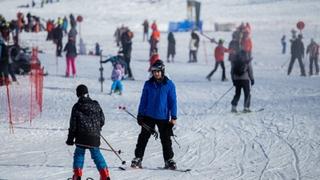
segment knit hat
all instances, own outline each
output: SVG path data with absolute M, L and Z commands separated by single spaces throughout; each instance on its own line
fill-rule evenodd
M 85 85 L 81 84 L 76 88 L 76 91 L 77 97 L 81 97 L 85 95 L 86 94 L 88 94 L 88 89 Z

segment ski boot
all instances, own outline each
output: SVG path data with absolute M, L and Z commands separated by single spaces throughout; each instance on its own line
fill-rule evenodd
M 100 180 L 110 180 L 109 172 L 110 171 L 106 168 L 99 170 L 100 176 Z
M 245 107 L 243 111 L 244 113 L 248 113 L 253 112 L 247 107 Z
M 112 89 L 108 94 L 108 95 L 112 95 L 114 92 Z
M 236 106 L 232 106 L 231 111 L 233 113 L 237 113 L 237 109 Z
M 72 180 L 81 180 L 82 173 L 82 169 L 78 168 L 77 168 L 73 170 L 74 172 L 74 176 L 73 174 Z
M 134 168 L 142 168 L 142 158 L 135 157 L 131 162 L 131 167 Z
M 177 169 L 176 162 L 172 159 L 168 159 L 170 160 L 166 160 L 165 163 L 165 167 L 163 168 L 168 169 L 174 170 Z

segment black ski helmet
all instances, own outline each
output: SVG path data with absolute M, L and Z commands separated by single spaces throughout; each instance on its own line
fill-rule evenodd
M 165 66 L 162 60 L 161 61 L 160 59 L 156 61 L 151 67 L 151 71 L 161 71 L 163 76 L 165 71 Z
M 76 91 L 77 97 L 81 97 L 85 95 L 86 94 L 88 94 L 88 90 L 87 86 L 83 85 L 85 84 L 81 84 L 77 86 L 79 87 L 76 88 Z

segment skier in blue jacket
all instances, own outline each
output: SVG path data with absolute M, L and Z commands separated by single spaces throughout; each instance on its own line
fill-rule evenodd
M 152 77 L 145 82 L 143 90 L 141 97 L 140 102 L 138 113 L 138 124 L 140 125 L 144 124 L 154 129 L 156 124 L 157 125 L 160 135 L 161 142 L 163 151 L 163 156 L 165 164 L 165 168 L 172 169 L 176 169 L 176 164 L 173 158 L 174 154 L 172 149 L 172 145 L 171 136 L 173 135 L 172 128 L 176 123 L 177 117 L 177 102 L 175 86 L 172 80 L 168 79 L 165 75 L 165 68 L 164 64 L 162 60 L 157 60 L 151 67 Z M 136 168 L 142 168 L 142 161 L 146 146 L 152 133 L 143 127 L 141 127 L 141 131 L 138 138 L 135 151 L 135 157 L 132 161 L 131 167 Z

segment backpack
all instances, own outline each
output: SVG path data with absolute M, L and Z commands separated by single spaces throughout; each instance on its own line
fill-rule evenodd
M 244 74 L 247 70 L 247 64 L 244 59 L 239 56 L 238 55 L 238 59 L 237 57 L 233 64 L 233 71 L 235 75 L 240 76 Z

